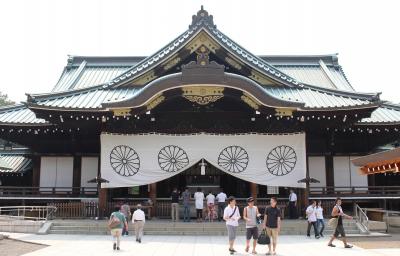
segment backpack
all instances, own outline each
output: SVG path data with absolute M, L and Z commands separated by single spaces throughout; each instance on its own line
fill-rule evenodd
M 114 212 L 111 216 L 111 217 L 108 223 L 108 228 L 111 229 L 118 227 L 121 223 L 120 219 L 115 215 L 115 214 Z

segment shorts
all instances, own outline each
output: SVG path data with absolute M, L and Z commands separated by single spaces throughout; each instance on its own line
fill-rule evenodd
M 227 225 L 226 224 L 227 228 L 229 241 L 231 241 L 235 240 L 236 236 L 236 234 L 237 226 Z
M 333 235 L 336 239 L 339 235 L 340 233 L 341 237 L 346 237 L 343 225 L 337 225 L 337 226 Z
M 112 236 L 117 236 L 117 233 L 120 237 L 122 234 L 122 228 L 112 228 L 114 229 L 110 229 L 112 230 L 110 231 Z
M 250 240 L 252 238 L 255 240 L 257 240 L 259 235 L 258 228 L 259 227 L 248 227 L 250 228 L 246 228 L 246 240 Z
M 269 227 L 266 228 L 267 234 L 273 241 L 273 243 L 276 243 L 277 242 L 278 234 L 278 229 L 276 228 L 267 228 Z

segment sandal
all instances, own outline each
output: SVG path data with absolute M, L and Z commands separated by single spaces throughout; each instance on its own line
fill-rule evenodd
M 258 253 L 256 251 L 252 251 L 252 254 L 256 255 Z
M 328 246 L 333 247 L 337 247 L 333 244 L 328 244 Z
M 249 251 L 249 247 L 248 245 L 245 249 L 245 252 L 248 252 Z
M 347 244 L 347 246 L 346 244 L 344 248 L 352 248 L 354 246 L 350 245 Z

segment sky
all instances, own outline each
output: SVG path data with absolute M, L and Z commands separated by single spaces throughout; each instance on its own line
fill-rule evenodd
M 339 54 L 339 61 L 352 85 L 359 92 L 382 92 L 381 99 L 399 103 L 400 99 L 399 89 L 400 85 L 399 73 L 400 47 L 400 0 L 337 0 L 333 1 L 313 0 L 265 0 L 261 1 L 211 0 L 148 0 L 144 1 L 124 0 L 13 0 L 2 2 L 0 6 L 0 91 L 7 94 L 14 102 L 26 101 L 26 93 L 48 93 L 55 85 L 67 61 L 68 55 L 101 56 L 146 56 L 155 52 L 187 29 L 191 21 L 191 16 L 199 10 L 201 5 L 214 17 L 214 22 L 221 31 L 252 53 L 259 55 L 292 54 Z

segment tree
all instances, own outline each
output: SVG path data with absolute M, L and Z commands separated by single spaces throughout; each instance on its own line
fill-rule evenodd
M 4 106 L 14 104 L 14 102 L 9 99 L 8 98 L 7 94 L 4 94 L 0 92 L 0 106 Z

